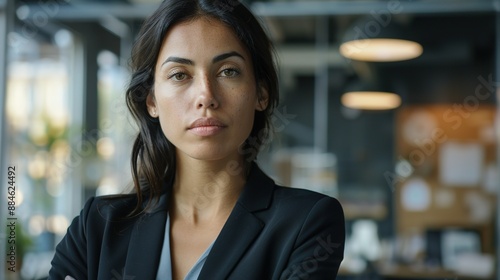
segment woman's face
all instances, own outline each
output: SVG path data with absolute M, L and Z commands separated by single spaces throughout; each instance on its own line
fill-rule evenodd
M 253 125 L 255 110 L 264 110 L 267 105 L 267 91 L 257 87 L 250 54 L 231 29 L 218 20 L 203 17 L 173 26 L 166 35 L 156 64 L 155 73 L 154 96 L 149 95 L 147 103 L 150 115 L 159 119 L 163 133 L 177 149 L 177 155 L 202 160 L 240 159 L 244 157 L 238 153 L 238 148 L 248 137 Z M 261 102 L 258 97 L 257 90 L 261 90 Z

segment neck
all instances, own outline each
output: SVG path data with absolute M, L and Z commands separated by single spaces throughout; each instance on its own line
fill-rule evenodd
M 244 186 L 246 179 L 246 175 L 243 159 L 225 159 L 214 161 L 202 161 L 178 155 L 176 165 L 176 175 L 172 193 L 173 197 L 170 214 L 194 224 L 205 222 L 210 222 L 223 216 L 228 216 L 235 204 Z

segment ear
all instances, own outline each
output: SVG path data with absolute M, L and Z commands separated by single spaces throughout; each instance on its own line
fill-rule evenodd
M 153 93 L 149 93 L 146 99 L 146 103 L 148 112 L 151 117 L 156 118 L 158 117 L 157 107 L 156 105 L 156 101 L 154 96 Z
M 263 111 L 267 108 L 269 101 L 269 94 L 267 88 L 263 86 L 260 86 L 256 103 L 256 110 L 259 111 Z

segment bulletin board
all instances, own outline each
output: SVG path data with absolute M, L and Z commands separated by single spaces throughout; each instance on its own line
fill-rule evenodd
M 495 191 L 500 181 L 497 170 L 495 122 L 496 114 L 496 106 L 469 104 L 432 105 L 407 106 L 398 111 L 396 121 L 396 170 L 386 178 L 392 184 L 395 199 L 397 234 L 414 233 L 423 233 L 428 229 L 439 229 L 454 228 L 475 230 L 480 233 L 483 253 L 494 253 L 493 241 L 495 204 Z

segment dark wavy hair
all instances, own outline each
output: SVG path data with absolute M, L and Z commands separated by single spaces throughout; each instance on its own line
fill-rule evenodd
M 175 157 L 175 147 L 164 135 L 157 119 L 151 117 L 148 112 L 146 102 L 147 96 L 153 93 L 155 67 L 164 38 L 168 30 L 179 23 L 202 17 L 207 17 L 221 21 L 231 28 L 250 53 L 253 64 L 257 88 L 266 88 L 268 95 L 268 107 L 262 111 L 256 111 L 252 130 L 249 136 L 239 151 L 248 163 L 255 159 L 262 145 L 266 140 L 271 130 L 271 115 L 279 100 L 278 87 L 278 79 L 273 55 L 274 51 L 272 44 L 259 22 L 246 6 L 235 0 L 165 0 L 155 12 L 144 23 L 133 46 L 131 60 L 132 77 L 126 92 L 126 103 L 139 128 L 139 132 L 132 147 L 131 164 L 134 187 L 138 201 L 132 215 L 146 212 L 156 204 L 161 194 L 165 191 L 164 182 L 168 180 L 172 180 L 175 175 L 176 162 Z M 258 90 L 259 100 L 263 93 Z

